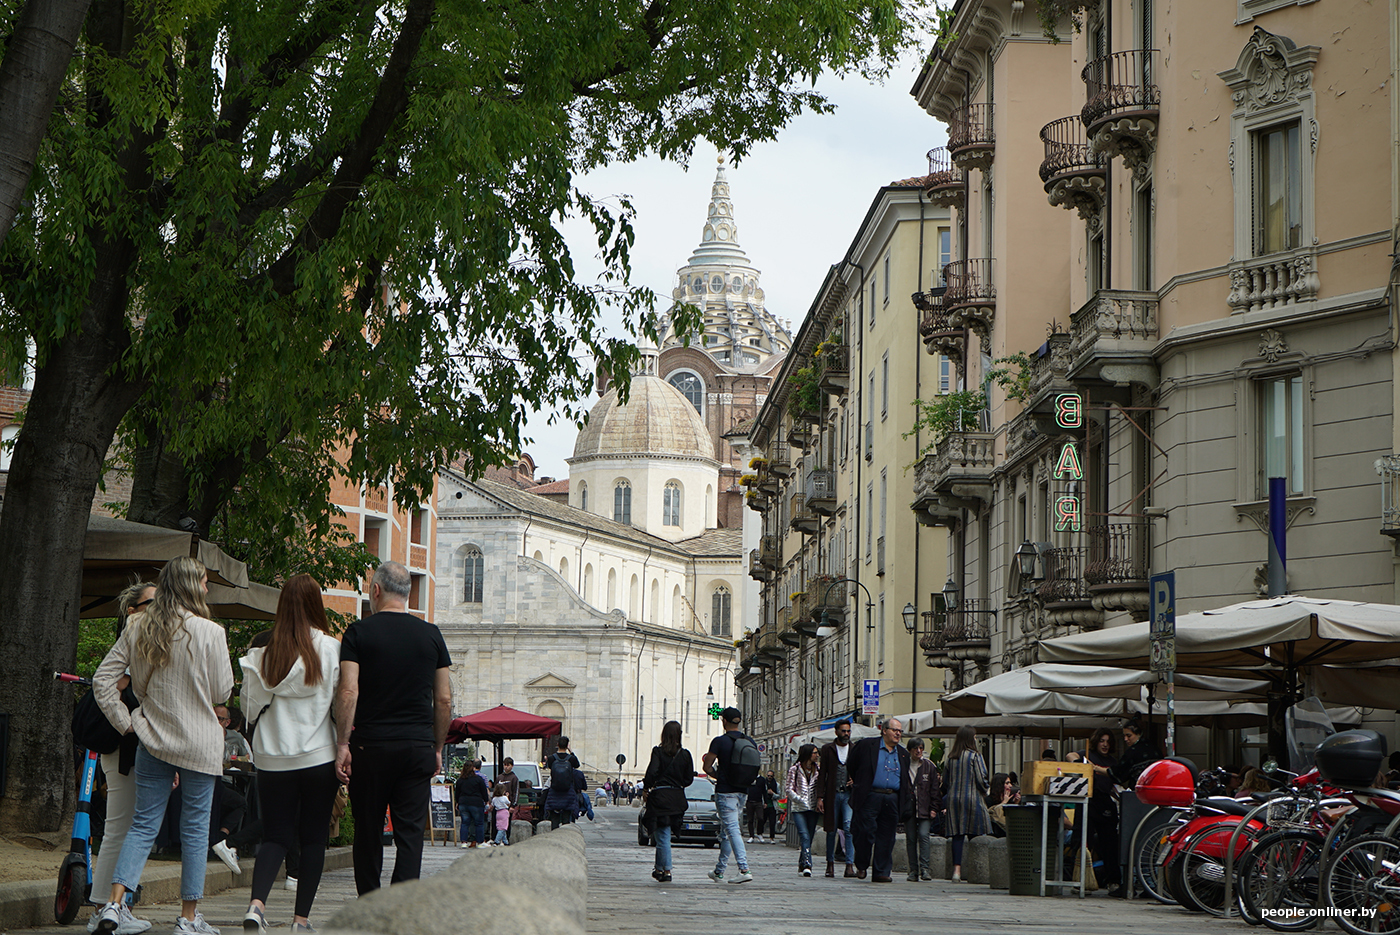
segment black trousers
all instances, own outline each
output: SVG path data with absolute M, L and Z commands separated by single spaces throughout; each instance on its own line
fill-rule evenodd
M 338 785 L 334 762 L 287 772 L 263 770 L 258 774 L 258 794 L 264 828 L 264 842 L 257 853 L 250 897 L 266 902 L 277 872 L 295 845 L 300 843 L 301 857 L 299 868 L 289 863 L 289 875 L 299 878 L 295 902 L 295 916 L 309 917 L 322 873 L 331 813 Z
M 383 817 L 387 809 L 392 822 L 397 857 L 390 883 L 419 879 L 424 845 L 423 834 L 429 810 L 430 783 L 436 768 L 435 750 L 431 742 L 393 742 L 366 744 L 352 742 L 349 792 L 355 823 L 353 855 L 357 893 L 363 895 L 381 887 L 383 852 L 381 841 Z M 305 876 L 306 853 L 302 853 L 302 872 Z
M 1121 875 L 1118 857 L 1120 849 L 1118 813 L 1111 800 L 1103 803 L 1091 799 L 1088 808 L 1088 829 L 1091 852 L 1102 861 L 1102 869 L 1098 878 L 1099 884 L 1105 888 L 1119 884 Z
M 892 876 L 893 851 L 898 820 L 898 795 L 871 791 L 853 814 L 852 833 L 854 845 L 854 862 L 857 870 L 865 870 L 868 866 L 874 875 L 888 877 Z

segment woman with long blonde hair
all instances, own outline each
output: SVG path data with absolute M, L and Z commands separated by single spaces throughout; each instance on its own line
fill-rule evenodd
M 259 771 L 258 793 L 265 834 L 255 862 L 250 904 L 244 919 L 245 932 L 265 933 L 267 927 L 266 904 L 277 872 L 291 847 L 299 841 L 301 848 L 292 933 L 312 933 L 309 917 L 323 868 L 331 813 L 339 784 L 335 773 L 336 735 L 330 712 L 339 680 L 340 643 L 330 635 L 320 587 L 309 575 L 291 577 L 283 586 L 268 645 L 250 649 L 240 661 L 244 675 L 242 697 L 256 727 L 253 737 L 253 760 Z
M 96 931 L 102 935 L 114 933 L 123 920 L 121 908 L 126 892 L 135 890 L 165 813 L 172 785 L 178 775 L 182 802 L 180 830 L 182 861 L 181 884 L 182 911 L 175 928 L 176 935 L 219 935 L 198 911 L 198 900 L 202 897 L 214 785 L 222 774 L 224 735 L 213 708 L 228 698 L 234 683 L 225 630 L 211 620 L 206 600 L 208 577 L 206 567 L 193 558 L 182 557 L 169 562 L 160 573 L 154 597 L 143 613 L 133 615 L 94 676 L 94 691 L 105 716 L 119 730 L 139 736 L 135 766 L 136 804 L 132 823 L 113 870 L 110 899 L 98 913 Z M 121 700 L 118 681 L 128 671 L 140 706 L 131 712 Z

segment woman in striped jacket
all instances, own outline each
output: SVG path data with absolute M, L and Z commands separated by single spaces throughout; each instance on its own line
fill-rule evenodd
M 800 747 L 797 761 L 790 767 L 787 776 L 787 790 L 788 812 L 798 831 L 801 846 L 799 870 L 804 877 L 811 877 L 811 844 L 819 814 L 819 793 L 817 789 L 818 768 L 818 747 L 809 743 Z

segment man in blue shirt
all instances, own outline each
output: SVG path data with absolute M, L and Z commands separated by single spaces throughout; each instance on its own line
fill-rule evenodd
M 911 815 L 913 803 L 909 778 L 908 751 L 900 745 L 904 728 L 898 719 L 890 718 L 882 724 L 880 738 L 867 738 L 854 744 L 848 762 L 848 772 L 853 784 L 851 795 L 854 859 L 857 877 L 864 880 L 870 867 L 872 882 L 891 883 L 896 826 L 903 817 Z

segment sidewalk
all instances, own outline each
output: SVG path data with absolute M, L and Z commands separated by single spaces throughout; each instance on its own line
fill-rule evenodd
M 223 935 L 237 935 L 242 932 L 242 920 L 248 904 L 254 860 L 250 858 L 240 862 L 242 873 L 235 877 L 220 861 L 210 862 L 206 887 L 207 897 L 200 902 L 200 910 L 210 924 L 222 930 Z M 311 918 L 314 926 L 321 927 L 346 903 L 356 898 L 350 847 L 328 850 L 326 865 Z M 174 896 L 160 900 L 144 899 L 135 909 L 135 915 L 154 923 L 149 935 L 169 935 L 179 913 L 178 886 L 179 864 L 152 863 L 148 868 L 147 880 L 173 873 Z M 0 888 L 0 913 L 4 912 L 5 888 L 41 887 L 48 908 L 44 926 L 23 928 L 11 927 L 4 930 L 4 935 L 84 935 L 89 914 L 85 909 L 71 926 L 63 927 L 52 923 L 51 905 L 57 880 L 5 885 Z M 290 930 L 294 894 L 286 890 L 280 878 L 267 901 L 270 928 Z M 422 874 L 428 876 L 443 870 L 464 853 L 457 846 L 425 845 Z M 386 847 L 383 878 L 386 886 L 395 861 L 393 847 Z

